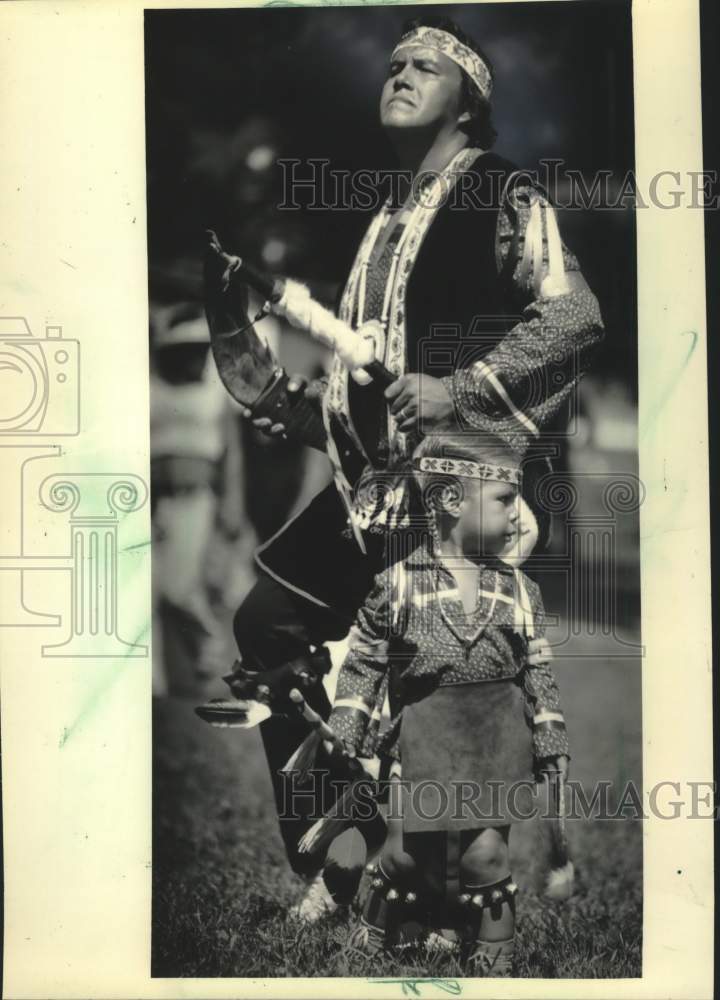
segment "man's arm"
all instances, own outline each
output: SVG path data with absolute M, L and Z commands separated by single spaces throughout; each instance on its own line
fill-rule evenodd
M 494 349 L 476 363 L 442 380 L 452 397 L 458 414 L 468 424 L 487 428 L 494 420 L 506 423 L 526 439 L 531 439 L 560 411 L 589 365 L 604 331 L 598 303 L 581 274 L 576 257 L 561 243 L 554 211 L 542 194 L 531 186 L 518 186 L 507 195 L 499 214 L 496 241 L 496 258 L 498 269 L 508 283 L 508 305 L 520 312 L 521 318 Z

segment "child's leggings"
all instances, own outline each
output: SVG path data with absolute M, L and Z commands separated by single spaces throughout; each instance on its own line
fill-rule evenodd
M 423 833 L 403 833 L 403 823 L 393 802 L 388 820 L 388 835 L 379 860 L 372 873 L 373 879 L 363 907 L 362 920 L 368 929 L 384 936 L 386 943 L 399 943 L 426 927 L 442 932 L 443 938 L 461 943 L 467 956 L 477 961 L 491 974 L 500 974 L 509 963 L 514 932 L 516 887 L 510 875 L 508 857 L 509 826 Z M 491 969 L 485 960 L 488 954 L 491 958 Z

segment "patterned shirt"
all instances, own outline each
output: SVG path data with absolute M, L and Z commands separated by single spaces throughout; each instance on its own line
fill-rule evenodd
M 497 560 L 486 560 L 478 575 L 477 603 L 473 613 L 465 614 L 454 573 L 431 557 L 426 545 L 418 546 L 404 562 L 380 573 L 349 635 L 349 652 L 341 668 L 330 726 L 362 756 L 376 752 L 398 757 L 397 741 L 403 705 L 420 699 L 438 686 L 506 680 L 521 684 L 526 696 L 528 716 L 533 725 L 533 753 L 537 759 L 568 753 L 567 736 L 548 646 L 543 641 L 543 607 L 539 587 L 524 574 Z M 392 725 L 376 744 L 371 719 L 379 715 L 389 674 L 394 695 L 391 699 Z
M 598 302 L 582 276 L 577 258 L 557 237 L 566 281 L 564 291 L 546 283 L 550 270 L 550 233 L 557 230 L 553 209 L 537 188 L 519 183 L 504 199 L 498 214 L 495 242 L 495 255 L 498 273 L 510 273 L 508 309 L 516 310 L 522 318 L 482 360 L 482 364 L 460 369 L 442 379 L 461 419 L 467 426 L 496 433 L 522 454 L 532 442 L 535 433 L 548 426 L 562 412 L 584 373 L 588 370 L 604 330 Z M 369 263 L 365 319 L 379 317 L 393 247 L 403 231 L 393 218 L 388 224 L 394 228 L 387 243 L 381 237 Z M 367 427 L 364 437 L 379 439 L 382 448 L 384 430 L 382 392 L 359 391 L 351 384 L 349 389 L 358 427 Z M 531 433 L 515 415 L 508 415 L 508 401 L 518 408 L 537 430 Z M 372 442 L 365 440 L 366 451 Z
M 584 281 L 577 258 L 561 241 L 560 246 L 567 287 L 561 291 L 545 282 L 550 273 L 550 234 L 557 231 L 553 208 L 535 187 L 519 184 L 507 196 L 498 215 L 495 246 L 498 271 L 511 270 L 512 306 L 517 307 L 522 318 L 483 360 L 482 365 L 458 370 L 443 380 L 461 417 L 472 427 L 494 431 L 522 453 L 533 439 L 515 416 L 508 416 L 508 397 L 539 430 L 548 425 L 564 408 L 582 376 L 588 369 L 604 329 L 597 299 Z M 534 215 L 537 223 L 531 226 Z

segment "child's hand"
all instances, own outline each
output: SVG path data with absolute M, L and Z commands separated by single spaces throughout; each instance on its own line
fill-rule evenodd
M 528 640 L 527 655 L 527 662 L 528 666 L 539 666 L 550 663 L 553 658 L 552 649 L 546 637 Z
M 358 759 L 366 773 L 375 781 L 379 781 L 381 762 L 377 756 L 369 757 L 360 756 Z
M 567 779 L 569 771 L 569 757 L 563 753 L 562 755 L 546 757 L 541 760 L 539 770 L 540 773 L 546 773 L 551 776 L 556 773 L 562 774 L 563 778 Z

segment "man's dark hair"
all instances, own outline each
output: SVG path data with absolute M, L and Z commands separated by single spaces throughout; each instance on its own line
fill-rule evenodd
M 470 146 L 489 150 L 494 144 L 497 134 L 491 119 L 491 107 L 489 102 L 481 93 L 465 71 L 461 69 L 462 81 L 461 99 L 463 111 L 468 111 L 471 117 L 469 121 L 461 126 L 468 136 Z M 403 25 L 401 37 L 420 27 L 429 27 L 444 31 L 454 36 L 462 44 L 477 54 L 487 66 L 492 79 L 494 73 L 491 61 L 475 41 L 466 34 L 451 18 L 435 15 L 425 15 L 407 22 Z

